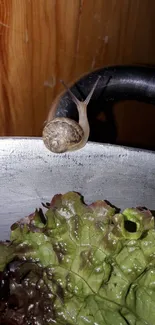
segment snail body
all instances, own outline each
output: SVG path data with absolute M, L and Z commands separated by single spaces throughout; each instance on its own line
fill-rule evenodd
M 62 83 L 69 93 L 74 103 L 76 104 L 79 116 L 79 123 L 69 118 L 61 117 L 57 117 L 52 119 L 47 122 L 43 130 L 43 140 L 46 147 L 51 151 L 55 153 L 63 153 L 69 151 L 79 150 L 81 148 L 85 146 L 88 140 L 90 131 L 89 124 L 87 116 L 87 106 L 91 98 L 100 78 L 99 76 L 98 78 L 89 94 L 86 99 L 82 102 L 78 100 L 62 80 Z

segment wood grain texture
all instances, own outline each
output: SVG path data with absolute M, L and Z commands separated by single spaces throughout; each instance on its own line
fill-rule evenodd
M 155 64 L 155 50 L 154 39 L 155 31 L 154 18 L 155 2 L 150 0 L 43 0 L 0 0 L 0 117 L 0 135 L 41 136 L 43 125 L 52 102 L 56 96 L 62 89 L 59 79 L 63 79 L 69 84 L 79 78 L 85 73 L 89 72 L 99 67 L 116 64 L 135 64 L 146 63 Z M 133 127 L 132 135 L 130 128 L 125 126 L 132 111 L 128 108 L 131 104 L 123 104 L 116 109 L 119 128 L 119 141 L 126 140 L 137 141 L 143 142 L 152 141 L 155 145 L 155 128 L 150 128 L 145 136 L 137 134 L 137 129 Z M 140 109 L 138 103 L 132 103 L 135 114 L 135 122 L 139 120 L 139 115 L 148 116 L 147 109 L 151 120 L 155 119 L 155 110 L 143 104 Z

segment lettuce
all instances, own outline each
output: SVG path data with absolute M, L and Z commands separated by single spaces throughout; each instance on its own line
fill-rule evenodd
M 10 242 L 0 242 L 0 324 L 17 324 L 21 325 L 28 324 L 45 325 L 49 324 L 70 325 L 76 324 L 81 325 L 155 325 L 155 239 L 154 216 L 147 208 L 128 208 L 122 212 L 104 201 L 98 201 L 90 205 L 85 204 L 81 195 L 74 192 L 69 192 L 63 195 L 55 195 L 51 202 L 45 205 L 46 213 L 41 210 L 37 210 L 31 215 L 12 225 L 11 229 Z

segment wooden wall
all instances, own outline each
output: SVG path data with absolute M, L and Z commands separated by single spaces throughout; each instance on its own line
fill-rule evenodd
M 62 77 L 68 84 L 85 73 L 107 65 L 131 63 L 146 63 L 155 64 L 155 26 L 154 21 L 155 1 L 151 0 L 0 0 L 0 135 L 13 135 L 36 136 L 41 135 L 42 127 L 52 101 L 62 88 L 59 81 Z M 124 103 L 115 108 L 119 129 L 119 141 L 126 139 L 134 142 L 137 136 L 138 141 L 144 143 L 155 143 L 155 130 L 154 126 L 155 110 L 150 106 L 133 103 Z M 142 131 L 147 123 L 152 123 L 145 135 Z

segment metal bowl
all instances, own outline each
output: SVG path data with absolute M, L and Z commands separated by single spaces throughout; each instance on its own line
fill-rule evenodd
M 53 196 L 58 193 L 64 193 L 68 191 L 79 191 L 84 197 L 87 204 L 99 199 L 105 199 L 122 209 L 126 207 L 139 206 L 146 206 L 151 209 L 155 209 L 155 153 L 150 151 L 133 149 L 114 145 L 110 145 L 98 144 L 90 142 L 82 149 L 73 153 L 57 155 L 48 151 L 40 138 L 0 138 L 0 240 L 8 239 L 10 230 L 10 225 L 18 219 L 23 217 L 31 213 L 37 208 L 41 207 L 42 203 L 50 201 Z

